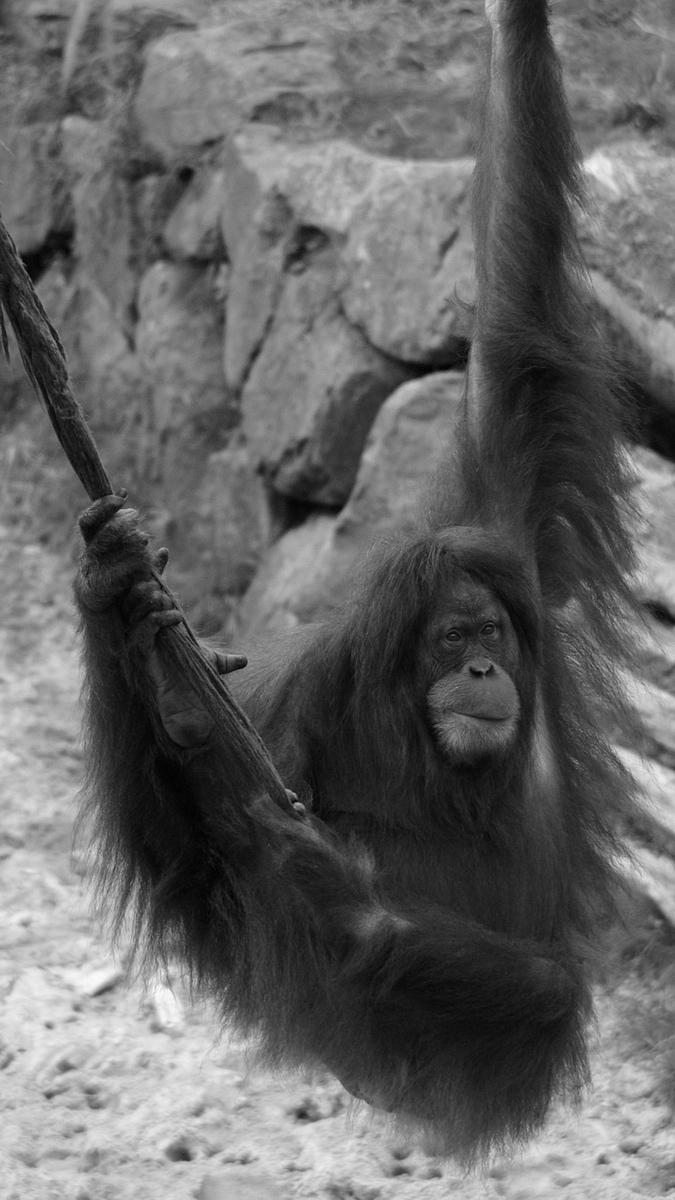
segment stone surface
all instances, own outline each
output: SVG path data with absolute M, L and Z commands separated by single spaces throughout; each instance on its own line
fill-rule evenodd
M 289 1191 L 279 1184 L 278 1180 L 272 1176 L 255 1168 L 233 1167 L 217 1171 L 204 1177 L 197 1195 L 197 1200 L 282 1200 L 291 1195 Z
M 138 276 L 136 264 L 137 250 L 134 244 L 133 214 L 128 183 L 119 172 L 119 149 L 109 128 L 101 123 L 78 116 L 68 116 L 63 123 L 63 150 L 73 202 L 76 232 L 75 249 L 78 260 L 84 271 L 106 297 L 117 320 L 125 331 L 130 332 L 134 324 Z
M 82 271 L 71 272 L 58 257 L 39 279 L 36 290 L 51 320 L 57 329 L 66 353 L 69 372 L 75 395 L 85 403 L 86 415 L 98 435 L 126 433 L 133 429 L 141 410 L 145 407 L 144 388 L 137 357 L 133 354 L 105 296 Z M 10 363 L 0 354 L 0 386 L 2 390 L 2 407 L 10 408 L 13 400 L 26 400 L 32 413 L 37 411 L 37 401 L 25 373 L 10 329 Z M 131 438 L 125 452 L 128 462 L 140 448 L 136 438 Z M 105 459 L 110 455 L 110 443 L 106 444 Z M 43 412 L 40 423 L 46 420 Z
M 270 327 L 283 286 L 283 277 L 294 228 L 293 214 L 283 196 L 271 191 L 251 212 L 247 225 L 242 229 L 235 213 L 227 216 L 225 242 L 232 264 L 227 301 L 224 352 L 224 369 L 227 383 L 235 389 L 242 385 Z M 231 231 L 233 223 L 240 237 L 233 237 Z
M 336 540 L 349 544 L 351 552 L 360 554 L 370 548 L 376 536 L 413 526 L 431 476 L 447 454 L 447 445 L 452 442 L 454 426 L 458 418 L 464 390 L 465 376 L 463 372 L 449 371 L 431 374 L 401 387 L 384 404 L 373 427 L 360 464 L 357 480 L 348 503 L 340 514 L 336 527 Z
M 150 386 L 154 429 L 159 443 L 169 435 L 199 422 L 213 422 L 214 430 L 231 421 L 231 408 L 223 376 L 221 356 L 222 334 L 222 312 L 213 295 L 208 274 L 203 268 L 188 264 L 175 264 L 164 261 L 153 264 L 143 277 L 139 288 L 138 307 L 137 349 L 144 377 Z
M 91 398 L 88 411 L 98 431 L 122 432 L 131 430 L 145 405 L 144 385 L 137 356 L 132 352 L 107 298 L 83 272 L 69 280 L 57 262 L 40 281 L 40 296 L 63 337 L 75 392 Z
M 164 228 L 163 241 L 171 256 L 177 259 L 192 259 L 204 261 L 212 261 L 222 257 L 222 245 L 220 222 L 223 200 L 224 170 L 204 169 L 196 173 L 172 213 Z
M 373 419 L 385 398 L 406 378 L 405 368 L 375 351 L 360 333 L 346 322 L 335 301 L 335 255 L 331 247 L 320 246 L 314 252 L 310 247 L 285 279 L 284 289 L 263 348 L 253 367 L 242 396 L 243 430 L 253 451 L 260 460 L 275 490 L 302 500 L 333 507 L 344 503 L 354 483 L 361 453 Z
M 457 300 L 468 302 L 474 298 L 474 261 L 467 202 L 473 164 L 467 160 L 447 164 L 407 163 L 413 170 L 395 173 L 362 201 L 354 213 L 342 261 L 343 280 L 342 295 L 345 313 L 354 324 L 362 328 L 373 345 L 406 362 L 446 365 L 459 353 L 471 324 Z
M 672 215 L 672 198 L 675 191 L 675 155 L 642 142 L 634 141 L 598 149 L 585 162 L 593 203 L 591 218 L 582 225 L 582 243 L 587 263 L 592 270 L 597 303 L 615 353 L 632 378 L 657 400 L 675 411 L 675 228 Z
M 595 220 L 585 228 L 583 241 L 588 264 L 615 282 L 642 312 L 675 320 L 675 225 L 673 221 L 672 200 L 675 189 L 675 153 L 661 150 L 642 141 L 637 140 L 599 148 L 585 162 L 586 175 L 591 186 Z
M 650 316 L 640 311 L 613 282 L 597 271 L 590 271 L 591 279 L 597 308 L 607 343 L 629 379 L 634 380 L 646 394 L 670 411 L 675 411 L 675 323 L 667 317 Z
M 199 551 L 201 574 L 209 591 L 215 595 L 240 595 L 249 583 L 263 553 L 271 539 L 269 511 L 263 482 L 254 469 L 250 454 L 244 446 L 231 446 L 209 456 L 191 524 L 191 536 Z
M 320 612 L 325 603 L 324 584 L 327 573 L 325 563 L 330 559 L 336 518 L 316 514 L 302 525 L 286 533 L 269 551 L 244 598 L 239 616 L 240 643 L 246 648 L 248 640 L 291 629 L 302 623 L 310 621 Z
M 250 119 L 284 124 L 289 117 L 296 124 L 306 121 L 311 124 L 318 110 L 337 101 L 341 86 L 333 67 L 330 52 L 315 29 L 308 25 L 294 26 L 287 22 L 275 32 L 248 18 L 188 33 L 171 33 L 150 46 L 141 85 L 135 103 L 135 111 L 144 140 L 169 161 L 191 150 L 229 135 Z
M 41 248 L 51 231 L 61 231 L 68 227 L 70 217 L 64 180 L 63 164 L 60 160 L 60 134 L 58 123 L 34 123 L 1 130 L 0 138 L 0 206 L 3 221 L 14 239 L 20 254 L 32 254 Z
M 280 293 L 280 276 L 295 259 L 298 243 L 323 236 L 339 250 L 339 287 L 341 303 L 350 322 L 361 328 L 372 345 L 389 355 L 411 363 L 453 365 L 462 349 L 469 323 L 461 302 L 473 299 L 473 255 L 467 211 L 467 197 L 472 165 L 467 159 L 452 163 L 404 162 L 381 158 L 339 141 L 312 147 L 292 147 L 254 130 L 226 146 L 227 163 L 223 210 L 223 238 L 233 265 L 225 351 L 226 375 L 234 387 L 242 381 Z
M 642 522 L 637 541 L 639 567 L 638 594 L 643 601 L 659 606 L 675 621 L 675 541 L 673 535 L 675 528 L 675 466 L 650 450 L 639 446 L 633 453 L 639 479 L 638 501 Z
M 459 372 L 444 372 L 402 385 L 383 405 L 372 428 L 349 501 L 337 518 L 317 517 L 288 533 L 270 550 L 241 605 L 241 629 L 253 636 L 316 619 L 343 601 L 350 592 L 358 563 L 379 537 L 415 524 L 424 488 L 441 459 L 460 406 L 465 377 Z

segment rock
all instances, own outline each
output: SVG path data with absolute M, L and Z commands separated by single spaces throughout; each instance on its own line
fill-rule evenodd
M 249 212 L 247 226 L 237 218 L 235 194 L 235 213 L 224 207 L 223 230 L 232 268 L 227 295 L 224 359 L 225 378 L 231 387 L 238 388 L 243 384 L 271 324 L 283 285 L 283 275 L 294 230 L 293 215 L 284 197 L 274 192 L 262 198 Z M 248 198 L 247 176 L 242 176 L 239 180 L 244 204 Z
M 38 293 L 60 336 L 66 350 L 69 368 L 76 394 L 86 402 L 87 411 L 97 432 L 123 433 L 133 429 L 146 406 L 143 382 L 137 357 L 132 351 L 106 297 L 84 273 L 79 270 L 71 277 L 58 259 L 42 277 L 38 285 Z
M 0 142 L 0 203 L 3 221 L 14 240 L 20 253 L 24 255 L 32 254 L 41 249 L 51 231 L 61 232 L 67 229 L 71 221 L 62 165 L 60 158 L 60 132 L 58 123 L 32 123 L 3 132 Z
M 114 989 L 125 980 L 127 973 L 125 967 L 113 961 L 109 961 L 94 966 L 86 965 L 80 968 L 71 968 L 62 972 L 64 980 L 79 996 L 96 997 Z
M 613 283 L 596 271 L 591 271 L 590 276 L 596 304 L 607 344 L 629 378 L 633 380 L 644 390 L 646 397 L 671 412 L 675 409 L 675 324 L 668 318 L 645 315 L 639 311 Z
M 189 151 L 233 133 L 248 119 L 283 124 L 314 124 L 326 108 L 337 105 L 342 85 L 333 67 L 330 53 L 315 26 L 286 24 L 275 31 L 268 21 L 246 19 L 196 31 L 169 34 L 150 46 L 141 84 L 134 104 L 143 139 L 169 162 Z
M 597 303 L 614 350 L 632 378 L 659 402 L 675 410 L 675 232 L 672 219 L 672 196 L 675 189 L 675 155 L 641 141 L 601 147 L 585 163 L 593 200 L 593 220 L 583 222 L 582 241 L 586 262 L 591 269 Z
M 127 182 L 117 171 L 119 152 L 108 126 L 79 116 L 68 116 L 63 123 L 63 153 L 67 167 L 73 201 L 76 231 L 75 250 L 82 269 L 106 297 L 117 321 L 125 332 L 132 332 L 135 320 L 135 305 L 138 280 L 131 200 Z
M 623 1154 L 637 1154 L 644 1144 L 644 1138 L 637 1136 L 628 1136 L 619 1141 L 619 1148 Z
M 315 517 L 301 527 L 291 530 L 272 547 L 242 602 L 240 617 L 242 629 L 251 636 L 292 627 L 318 618 L 342 602 L 350 593 L 357 565 L 379 536 L 415 525 L 420 504 L 420 495 L 442 457 L 461 403 L 465 377 L 459 372 L 435 374 L 403 385 L 383 404 L 370 433 L 350 500 L 337 518 Z
M 675 231 L 672 218 L 672 197 L 675 190 L 675 154 L 642 141 L 633 141 L 599 148 L 585 161 L 585 169 L 592 191 L 596 220 L 591 227 L 585 226 L 583 242 L 588 265 L 614 281 L 624 293 L 635 301 L 640 311 L 675 319 Z
M 663 689 L 644 683 L 630 689 L 630 699 L 635 708 L 645 732 L 654 744 L 650 752 L 656 757 L 660 758 L 670 766 L 675 766 L 675 698 Z
M 130 183 L 130 196 L 133 212 L 136 249 L 136 269 L 142 274 L 154 261 L 166 257 L 167 247 L 164 236 L 167 223 L 186 192 L 186 186 L 183 171 L 172 171 L 167 173 L 151 172 Z M 188 256 L 181 253 L 174 256 L 180 259 Z M 219 239 L 216 235 L 215 244 L 219 248 Z
M 295 272 L 288 274 L 271 326 L 242 394 L 243 430 L 254 454 L 259 457 L 275 490 L 301 500 L 334 507 L 344 503 L 354 483 L 361 453 L 371 424 L 384 399 L 409 375 L 405 368 L 375 351 L 361 334 L 346 322 L 335 299 L 335 253 L 319 241 L 315 252 L 310 245 L 299 257 Z
M 222 257 L 222 241 L 220 227 L 220 220 L 223 202 L 224 170 L 203 169 L 194 176 L 166 224 L 163 233 L 164 244 L 171 255 L 177 259 L 194 259 L 208 262 Z
M 642 601 L 658 607 L 675 620 L 675 546 L 673 542 L 673 531 L 675 527 L 675 466 L 655 453 L 643 447 L 636 447 L 633 455 L 639 479 L 638 503 L 642 524 L 637 542 L 639 564 L 638 595 Z
M 413 526 L 417 520 L 421 499 L 433 473 L 446 456 L 462 401 L 465 379 L 464 372 L 449 371 L 434 373 L 404 385 L 391 396 L 381 410 L 371 432 L 362 458 L 356 483 L 348 503 L 340 515 L 336 527 L 336 541 L 347 542 L 361 553 L 369 548 L 376 536 Z
M 164 1148 L 164 1155 L 172 1162 L 187 1162 L 192 1161 L 195 1156 L 195 1149 L 190 1139 L 184 1136 L 180 1136 L 172 1141 Z
M 365 197 L 355 212 L 342 261 L 343 278 L 342 297 L 347 318 L 364 330 L 371 343 L 392 356 L 411 363 L 447 365 L 458 359 L 469 328 L 467 314 L 456 301 L 471 301 L 474 289 L 474 260 L 467 201 L 473 163 L 467 159 L 451 163 L 403 163 L 407 170 L 392 172 L 377 190 Z
M 76 6 L 77 0 L 28 0 L 25 6 L 27 18 L 37 20 L 54 20 L 59 19 L 66 20 L 70 19 Z
M 63 1047 L 52 1057 L 43 1070 L 39 1072 L 38 1082 L 41 1084 L 52 1076 L 81 1070 L 92 1056 L 93 1047 L 85 1042 L 74 1042 Z
M 667 921 L 675 928 L 675 863 L 669 858 L 649 850 L 643 845 L 632 847 L 632 856 L 630 866 L 630 875 L 638 887 L 658 908 Z M 638 1151 L 624 1151 L 632 1154 Z M 619 1148 L 624 1149 L 621 1143 Z
M 619 749 L 620 756 L 648 800 L 644 830 L 647 836 L 640 839 L 654 848 L 660 853 L 667 854 L 675 860 L 675 770 L 626 749 Z M 675 911 L 675 893 L 673 893 L 673 911 Z
M 290 1195 L 289 1191 L 281 1185 L 275 1177 L 257 1170 L 252 1171 L 245 1168 L 230 1168 L 205 1176 L 197 1193 L 197 1200 L 283 1200 Z
M 158 36 L 170 26 L 190 27 L 196 24 L 199 5 L 192 0 L 108 0 L 109 6 L 115 19 L 121 22 L 133 19 L 137 24 L 150 25 L 154 37 Z
M 286 631 L 312 619 L 324 602 L 324 579 L 327 573 L 323 560 L 330 557 L 331 539 L 335 524 L 335 518 L 316 514 L 302 525 L 286 533 L 271 549 L 266 556 L 242 602 L 239 618 L 242 637 L 255 639 L 260 635 Z
M 417 1172 L 417 1177 L 424 1180 L 429 1180 L 443 1177 L 443 1172 L 441 1166 L 434 1163 L 430 1163 L 419 1168 Z
M 209 456 L 194 515 L 188 513 L 193 545 L 198 550 L 208 590 L 216 595 L 240 595 L 249 584 L 261 557 L 271 540 L 269 511 L 264 485 L 254 469 L 249 451 L 244 446 L 232 446 Z
M 181 430 L 194 434 L 204 422 L 213 433 L 230 427 L 233 413 L 224 380 L 222 366 L 222 313 L 214 298 L 207 273 L 203 268 L 188 264 L 175 264 L 164 261 L 155 263 L 145 274 L 140 284 L 138 302 L 137 350 L 143 373 L 150 386 L 155 437 L 161 442 Z
M 280 292 L 280 274 L 297 261 L 297 250 L 312 237 L 330 241 L 339 252 L 339 286 L 341 302 L 350 321 L 363 329 L 369 341 L 388 355 L 414 363 L 451 365 L 462 351 L 467 327 L 467 315 L 458 300 L 470 301 L 473 291 L 473 256 L 467 211 L 467 194 L 472 165 L 467 159 L 452 163 L 410 162 L 382 159 L 339 141 L 308 147 L 291 147 L 260 133 L 247 132 L 226 147 L 227 164 L 223 208 L 223 237 L 234 267 L 228 310 L 225 359 L 228 382 L 238 387 L 260 340 Z
M 644 614 L 644 627 L 637 631 L 636 652 L 640 666 L 640 671 L 648 681 L 675 696 L 675 628 L 671 623 L 667 612 L 657 608 L 657 615 L 653 616 L 648 612 Z

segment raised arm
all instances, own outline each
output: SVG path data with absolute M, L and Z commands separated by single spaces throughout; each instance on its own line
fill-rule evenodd
M 492 39 L 474 187 L 477 299 L 468 383 L 466 481 L 472 504 L 468 517 L 504 528 L 510 540 L 535 562 L 545 601 L 563 605 L 573 595 L 592 613 L 605 613 L 618 597 L 625 597 L 624 574 L 633 561 L 627 523 L 631 482 L 624 455 L 620 412 L 610 368 L 597 331 L 574 223 L 584 196 L 579 154 L 562 85 L 561 70 L 551 35 L 547 0 L 490 0 L 487 7 Z
M 490 352 L 500 348 L 493 343 L 509 335 L 516 340 L 514 362 L 522 355 L 528 333 L 547 330 L 557 337 L 564 335 L 568 291 L 579 264 L 573 206 L 583 199 L 577 147 L 564 94 L 560 66 L 549 31 L 547 4 L 541 0 L 495 0 L 487 6 L 492 32 L 492 44 L 474 192 L 474 220 L 478 285 L 478 303 L 475 335 L 479 354 L 485 357 L 490 385 L 499 387 L 503 380 L 503 362 L 495 373 Z

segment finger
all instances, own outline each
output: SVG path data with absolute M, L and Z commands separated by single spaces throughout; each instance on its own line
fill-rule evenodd
M 157 636 L 160 630 L 165 628 L 174 627 L 181 623 L 182 617 L 179 611 L 175 608 L 163 611 L 152 611 L 143 617 L 130 623 L 129 630 L 129 641 L 134 648 L 147 656 L 155 649 Z
M 148 551 L 149 537 L 139 526 L 139 514 L 136 510 L 128 508 L 111 515 L 103 524 L 98 527 L 93 535 L 86 538 L 88 557 L 109 558 L 111 554 L 120 555 L 127 560 L 125 565 L 129 566 L 131 557 L 137 558 L 136 569 L 142 568 L 146 579 L 153 573 L 153 561 Z
M 168 610 L 159 612 L 153 612 L 149 618 L 156 623 L 159 628 L 163 628 L 172 627 L 181 624 L 184 620 L 183 616 L 177 608 L 172 608 Z
M 123 605 L 125 615 L 132 624 L 141 621 L 150 615 L 174 611 L 177 615 L 177 620 L 180 620 L 180 614 L 177 609 L 173 597 L 163 589 L 154 579 L 136 583 L 130 588 Z
M 79 519 L 79 526 L 85 541 L 89 542 L 103 525 L 118 513 L 117 512 L 126 504 L 127 495 L 126 489 L 122 489 L 117 493 L 102 497 L 83 512 Z
M 163 574 L 169 559 L 169 550 L 165 547 L 161 547 L 156 553 L 154 560 L 155 569 L 160 576 Z
M 306 805 L 298 800 L 297 794 L 293 791 L 289 789 L 285 789 L 287 797 L 295 811 L 301 816 L 306 816 L 307 812 Z
M 215 664 L 217 669 L 220 674 L 226 674 L 244 668 L 248 662 L 246 655 L 236 654 L 225 654 L 215 651 Z

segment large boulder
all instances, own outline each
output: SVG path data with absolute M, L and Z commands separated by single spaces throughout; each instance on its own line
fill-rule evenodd
M 330 558 L 332 536 L 337 518 L 318 514 L 312 516 L 302 525 L 286 533 L 269 551 L 243 599 L 239 614 L 238 640 L 244 646 L 266 635 L 287 630 L 308 622 L 324 611 L 326 598 L 325 593 L 326 560 Z
M 179 451 L 188 453 L 195 442 L 211 443 L 213 450 L 236 420 L 237 412 L 225 384 L 222 368 L 222 310 L 214 297 L 208 270 L 193 264 L 159 261 L 149 268 L 141 281 L 138 298 L 137 351 L 144 379 L 151 391 L 151 425 L 158 455 L 162 460 L 161 475 L 170 474 L 172 457 Z
M 38 295 L 58 332 L 66 353 L 69 372 L 74 391 L 85 407 L 87 417 L 97 436 L 105 439 L 105 459 L 108 464 L 119 443 L 120 457 L 127 468 L 132 466 L 143 453 L 143 447 L 139 442 L 139 425 L 147 424 L 147 401 L 139 363 L 113 313 L 106 297 L 82 271 L 74 271 L 58 257 L 41 277 L 37 285 Z M 0 387 L 3 393 L 2 409 L 28 397 L 31 410 L 37 411 L 34 393 L 25 372 L 10 328 L 10 360 L 6 363 L 0 354 Z
M 282 195 L 272 191 L 247 210 L 248 219 L 241 220 L 237 200 L 231 209 L 226 199 L 223 209 L 222 229 L 226 248 L 232 267 L 229 281 L 224 352 L 224 370 L 227 383 L 237 390 L 244 383 L 272 322 L 283 287 L 284 273 L 295 226 L 292 210 Z M 244 192 L 249 180 L 244 175 L 238 180 L 228 180 L 228 200 L 238 182 Z
M 675 188 L 675 152 L 665 152 L 641 140 L 603 147 L 595 151 L 585 162 L 586 173 L 591 185 L 597 220 L 593 222 L 591 233 L 584 241 L 588 265 L 612 279 L 638 306 L 643 312 L 675 318 L 675 224 L 673 220 L 672 199 Z
M 200 587 L 215 599 L 240 595 L 248 585 L 271 538 L 269 509 L 262 479 L 255 470 L 249 453 L 243 445 L 232 445 L 210 455 L 206 462 L 202 479 L 191 496 L 186 497 L 185 505 L 181 512 L 181 526 L 188 531 L 182 563 L 191 570 L 193 591 L 197 578 Z
M 468 325 L 464 303 L 473 297 L 473 255 L 467 206 L 472 164 L 467 160 L 444 163 L 383 159 L 340 141 L 317 146 L 292 147 L 261 133 L 249 132 L 224 148 L 226 162 L 222 225 L 224 242 L 233 267 L 228 312 L 225 356 L 227 381 L 237 387 L 245 376 L 281 291 L 280 276 L 294 266 L 305 242 L 323 236 L 339 249 L 339 298 L 350 322 L 360 328 L 373 346 L 390 356 L 412 364 L 453 365 L 462 353 Z
M 586 262 L 591 269 L 598 307 L 615 351 L 631 378 L 656 400 L 675 412 L 675 223 L 673 219 L 673 195 L 675 191 L 675 155 L 643 142 L 631 142 L 599 148 L 585 163 L 593 200 L 593 220 L 583 224 L 582 241 Z
M 78 116 L 68 116 L 63 123 L 63 154 L 67 169 L 74 210 L 76 236 L 75 249 L 78 260 L 83 270 L 107 298 L 116 319 L 126 332 L 133 331 L 138 276 L 132 205 L 128 181 L 119 171 L 120 152 L 114 134 L 106 124 Z
M 163 231 L 163 242 L 172 258 L 212 262 L 222 258 L 222 242 L 220 228 L 225 175 L 223 169 L 203 168 L 195 173 L 165 225 Z
M 10 130 L 3 130 L 0 139 L 0 169 L 2 218 L 22 255 L 29 255 L 41 249 L 51 231 L 64 231 L 72 220 L 69 208 L 63 168 L 60 158 L 61 138 L 58 124 L 41 122 L 18 126 Z
M 372 427 L 350 499 L 337 518 L 318 516 L 283 536 L 268 554 L 243 601 L 240 612 L 242 635 L 252 637 L 316 619 L 339 605 L 350 594 L 357 566 L 379 538 L 413 526 L 418 518 L 422 496 L 430 478 L 444 456 L 460 409 L 465 377 L 459 372 L 437 373 L 401 386 L 383 405 Z
M 338 105 L 342 85 L 333 67 L 331 54 L 315 25 L 286 23 L 274 35 L 268 20 L 240 19 L 219 26 L 170 34 L 152 43 L 148 50 L 145 68 L 135 103 L 135 112 L 143 140 L 169 163 L 238 130 L 248 119 L 275 123 L 314 124 L 327 107 Z
M 331 610 L 348 596 L 357 566 L 378 539 L 416 524 L 424 495 L 434 471 L 447 456 L 461 404 L 465 376 L 458 372 L 441 372 L 402 385 L 382 406 L 370 433 L 349 501 L 336 518 L 323 518 L 289 532 L 273 547 L 247 593 L 241 608 L 242 627 L 254 632 L 281 625 L 309 621 Z M 665 620 L 658 646 L 651 638 L 640 643 L 639 656 L 654 682 L 675 691 L 675 639 L 669 636 L 670 623 L 675 617 L 675 551 L 672 544 L 675 525 L 675 466 L 640 446 L 633 453 L 638 483 L 636 499 L 639 515 L 637 597 L 645 607 Z
M 467 200 L 473 164 L 466 159 L 450 163 L 406 163 L 386 177 L 383 172 L 377 188 L 364 197 L 354 213 L 342 259 L 342 299 L 347 319 L 362 329 L 372 344 L 407 363 L 446 365 L 461 349 L 470 324 L 460 302 L 472 301 L 474 289 L 474 259 Z
M 667 616 L 671 623 L 675 621 L 675 465 L 645 447 L 637 447 L 633 454 L 639 482 L 638 495 L 640 522 L 639 536 L 636 540 L 638 552 L 638 595 L 643 604 Z
M 137 424 L 142 421 L 147 401 L 138 358 L 131 350 L 123 329 L 116 319 L 108 299 L 84 272 L 78 270 L 72 277 L 57 260 L 40 280 L 39 293 L 63 340 L 75 392 L 86 401 L 87 411 L 97 433 L 129 434 L 129 440 L 126 451 L 133 458 L 144 451 L 137 441 Z
M 403 366 L 372 348 L 360 332 L 348 324 L 339 308 L 335 293 L 336 257 L 332 247 L 319 244 L 313 254 L 310 250 L 287 277 L 270 329 L 242 394 L 243 432 L 276 492 L 332 508 L 343 505 L 352 489 L 366 437 L 377 412 L 386 397 L 409 376 Z

